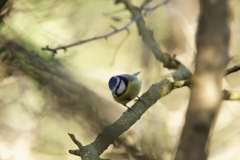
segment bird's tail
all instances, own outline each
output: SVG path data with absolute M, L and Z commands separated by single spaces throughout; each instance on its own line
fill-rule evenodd
M 138 76 L 138 75 L 141 71 L 137 72 L 133 74 L 132 75 L 136 77 Z

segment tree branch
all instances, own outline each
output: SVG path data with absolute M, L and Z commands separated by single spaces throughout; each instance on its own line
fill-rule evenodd
M 106 117 L 100 115 L 109 115 L 108 118 L 112 116 L 111 112 L 112 112 L 111 108 L 113 108 L 109 104 L 103 103 L 99 97 L 71 79 L 66 73 L 62 65 L 55 60 L 47 61 L 40 57 L 37 53 L 32 51 L 30 52 L 25 48 L 23 43 L 18 43 L 10 41 L 6 43 L 1 43 L 0 52 L 0 56 L 6 56 L 4 63 L 11 66 L 11 68 L 15 68 L 35 80 L 41 85 L 41 89 L 45 89 L 48 91 L 45 93 L 50 93 L 54 95 L 56 105 L 62 107 L 55 107 L 66 115 L 72 114 L 70 112 L 75 115 L 76 113 L 81 115 L 84 118 L 88 118 L 88 121 L 93 128 L 99 132 L 110 122 L 106 122 Z M 95 157 L 99 157 L 99 149 L 97 153 L 95 148 L 99 147 L 102 152 L 114 141 L 117 137 L 132 126 L 145 111 L 161 97 L 166 95 L 172 91 L 170 90 L 174 89 L 174 82 L 170 81 L 167 76 L 167 78 L 159 83 L 154 84 L 149 90 L 149 92 L 145 93 L 142 98 L 148 103 L 144 105 L 140 100 L 133 106 L 134 112 L 125 112 L 118 122 L 114 123 L 114 127 L 110 126 L 105 129 L 103 133 L 99 135 L 95 142 L 94 141 L 95 146 L 89 145 L 82 147 L 82 149 L 72 150 L 69 151 L 71 154 L 79 156 L 80 155 L 84 156 L 88 155 L 88 151 L 95 155 Z M 75 144 L 79 147 L 80 149 L 82 145 L 75 141 L 76 138 L 71 137 Z M 101 106 L 109 109 L 103 109 L 96 111 L 96 106 L 101 107 Z M 107 141 L 102 144 L 103 140 L 100 139 L 104 138 L 108 139 L 110 137 L 111 142 Z M 180 81 L 181 80 L 185 79 L 185 76 L 179 77 Z M 90 119 L 88 117 L 93 114 L 97 114 Z M 108 133 L 112 128 L 117 128 L 117 130 L 114 130 Z M 85 157 L 84 159 L 92 159 L 92 157 Z M 80 154 L 82 150 L 86 154 Z M 98 121 L 104 121 L 103 123 L 99 123 Z M 103 146 L 105 146 L 105 149 L 101 148 Z M 83 97 L 80 100 L 79 97 Z M 91 99 L 94 98 L 94 101 Z M 81 107 L 84 106 L 84 109 Z M 109 136 L 113 135 L 114 137 Z M 94 122 L 94 124 L 90 122 Z
M 174 82 L 174 88 L 180 88 L 186 86 L 188 86 L 189 88 L 190 84 L 190 80 L 181 80 L 183 81 L 178 81 Z
M 151 31 L 146 28 L 144 20 L 140 19 L 137 23 L 138 30 L 144 41 L 151 49 L 155 55 L 157 59 L 163 62 L 164 66 L 168 66 L 170 68 L 178 68 L 178 70 L 168 77 L 159 83 L 155 84 L 144 94 L 140 97 L 148 103 L 143 103 L 140 101 L 136 102 L 133 107 L 133 112 L 126 112 L 115 122 L 112 125 L 105 128 L 101 134 L 99 134 L 95 141 L 88 145 L 84 146 L 83 152 L 80 152 L 80 156 L 83 160 L 91 159 L 98 159 L 101 154 L 107 149 L 110 144 L 113 144 L 114 140 L 118 138 L 121 134 L 130 128 L 141 116 L 145 111 L 159 99 L 169 93 L 174 89 L 185 85 L 184 83 L 180 86 L 179 84 L 174 86 L 174 81 L 179 80 L 183 80 L 190 79 L 191 73 L 181 63 L 177 61 L 172 57 L 164 53 L 159 49 Z M 136 17 L 142 14 L 139 9 L 131 5 L 130 1 L 119 1 L 125 4 L 126 8 L 132 13 L 132 17 Z M 85 152 L 93 154 L 88 157 L 83 157 Z M 149 39 L 151 43 L 147 43 Z M 75 149 L 74 152 L 78 152 Z
M 172 57 L 168 54 L 163 53 L 159 48 L 158 46 L 159 46 L 155 39 L 154 40 L 153 31 L 148 29 L 147 30 L 145 23 L 143 19 L 139 19 L 141 20 L 137 21 L 137 26 L 139 33 L 139 35 L 141 35 L 144 42 L 152 51 L 154 54 L 157 60 L 161 61 L 163 64 L 163 66 L 169 69 L 175 69 L 184 68 L 184 70 L 189 72 L 183 64 L 182 64 L 173 57 Z M 124 4 L 127 9 L 131 12 L 132 16 L 132 17 L 136 17 L 139 15 L 141 15 L 141 9 L 137 7 L 136 7 L 128 0 L 121 0 L 120 2 Z M 152 8 L 151 9 L 153 10 L 160 6 L 160 4 L 159 4 Z M 169 1 L 165 1 L 164 4 L 168 2 Z M 146 9 L 147 12 L 150 9 Z
M 146 110 L 154 104 L 161 98 L 167 95 L 173 90 L 180 87 L 181 86 L 175 87 L 175 82 L 171 82 L 167 79 L 163 79 L 160 83 L 153 84 L 148 91 L 140 97 L 146 101 L 144 104 L 142 101 L 137 101 L 132 107 L 133 111 L 128 111 L 124 112 L 122 116 L 116 121 L 111 125 L 105 128 L 97 137 L 94 142 L 85 146 L 83 146 L 82 150 L 71 150 L 71 154 L 75 154 L 73 155 L 79 154 L 80 157 L 84 160 L 97 159 L 109 146 L 109 145 L 113 144 L 116 139 L 123 133 L 129 129 L 133 124 L 135 124 L 146 111 Z M 89 155 L 87 157 L 83 156 L 85 155 Z M 183 87 L 186 85 L 182 85 L 181 87 Z
M 240 100 L 240 92 L 239 91 L 237 92 L 238 91 L 232 92 L 234 91 L 223 90 L 223 99 L 226 100 Z
M 223 95 L 223 100 L 240 100 L 240 92 L 238 91 L 234 91 L 234 92 L 232 91 L 224 90 L 222 91 Z M 181 80 L 183 81 L 178 81 L 174 82 L 174 88 L 180 88 L 185 86 L 190 87 L 191 83 L 191 81 L 189 80 Z
M 240 70 L 240 64 L 239 64 L 235 66 L 226 70 L 225 75 L 226 76 L 232 73 L 236 72 Z
M 230 38 L 228 23 L 228 7 L 227 0 L 220 0 L 212 2 L 211 0 L 200 0 L 201 11 L 198 28 L 196 42 L 197 49 L 196 66 L 195 73 L 191 81 L 191 92 L 189 104 L 186 116 L 185 122 L 179 142 L 179 144 L 176 155 L 175 160 L 206 160 L 208 156 L 208 147 L 210 135 L 209 136 L 210 130 L 214 125 L 214 121 L 218 112 L 222 99 L 222 92 L 221 94 L 222 86 L 221 82 L 225 73 L 225 69 L 230 59 L 228 54 L 229 44 L 229 36 Z
M 83 147 L 83 145 L 77 140 L 73 134 L 68 133 L 68 134 L 74 143 L 78 146 L 78 147 L 80 151 Z
M 153 11 L 159 7 L 168 3 L 169 0 L 165 0 L 165 1 L 160 3 L 153 7 L 145 10 L 145 11 L 142 15 L 141 13 L 135 16 L 132 20 L 122 27 L 118 29 L 117 28 L 113 31 L 103 35 L 83 40 L 80 40 L 76 42 L 66 45 L 60 46 L 55 48 L 51 48 L 48 46 L 42 48 L 40 49 L 45 50 L 53 52 L 55 55 L 57 52 L 57 51 L 62 49 L 65 50 L 68 48 L 75 46 L 92 41 L 100 39 L 106 39 L 111 36 L 122 31 L 127 30 L 129 26 L 133 24 L 134 22 L 138 21 L 148 14 L 149 13 Z

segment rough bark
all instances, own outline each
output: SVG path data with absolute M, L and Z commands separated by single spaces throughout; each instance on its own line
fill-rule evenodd
M 192 84 L 190 100 L 186 116 L 185 125 L 184 125 L 175 159 L 178 160 L 206 160 L 208 156 L 209 141 L 211 128 L 214 126 L 214 119 L 216 118 L 222 99 L 221 84 L 222 78 L 225 73 L 225 69 L 229 60 L 228 52 L 229 44 L 229 36 L 230 38 L 227 16 L 228 18 L 228 7 L 227 0 L 200 0 L 201 10 L 198 27 L 196 44 L 197 48 L 196 65 L 195 73 L 191 81 Z

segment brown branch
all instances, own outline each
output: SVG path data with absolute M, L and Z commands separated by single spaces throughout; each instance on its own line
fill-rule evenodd
M 196 45 L 197 47 L 196 66 L 195 73 L 191 81 L 191 91 L 190 100 L 186 116 L 185 122 L 179 142 L 179 144 L 176 155 L 175 160 L 206 160 L 208 156 L 208 147 L 210 135 L 209 136 L 210 130 L 214 125 L 214 120 L 217 114 L 222 100 L 221 85 L 221 80 L 225 73 L 225 69 L 230 58 L 228 54 L 229 42 L 229 37 L 230 37 L 227 17 L 228 9 L 227 0 L 220 0 L 212 2 L 211 0 L 200 0 L 201 12 L 198 28 Z
M 141 96 L 142 99 L 147 102 L 143 103 L 142 101 L 137 101 L 132 107 L 133 111 L 128 111 L 124 112 L 122 116 L 116 121 L 111 125 L 105 128 L 97 137 L 94 142 L 85 146 L 83 146 L 83 149 L 79 151 L 80 150 L 71 150 L 71 153 L 75 155 L 78 154 L 84 160 L 97 159 L 109 146 L 109 145 L 113 144 L 116 139 L 123 133 L 129 129 L 133 124 L 135 124 L 146 111 L 146 110 L 159 100 L 161 98 L 167 95 L 173 90 L 175 89 L 174 82 L 170 82 L 169 80 L 165 79 L 159 83 L 153 84 L 148 91 Z M 87 153 L 88 157 L 84 157 Z M 183 84 L 182 87 L 184 86 Z
M 185 71 L 187 71 L 186 67 L 184 66 L 178 61 L 173 57 L 168 54 L 163 53 L 159 48 L 159 46 L 155 39 L 154 40 L 153 31 L 148 29 L 147 28 L 143 19 L 139 19 L 141 20 L 137 21 L 137 27 L 140 35 L 141 35 L 144 42 L 152 51 L 154 54 L 157 60 L 161 61 L 162 62 L 164 67 L 171 69 L 175 69 L 184 68 Z M 141 15 L 141 9 L 137 7 L 136 7 L 128 0 L 123 0 L 119 1 L 122 2 L 131 13 L 132 15 L 132 17 L 136 17 L 139 15 Z M 157 5 L 156 6 L 151 9 L 154 9 L 160 6 Z M 165 1 L 164 4 L 168 2 L 169 1 Z M 150 9 L 146 9 L 147 12 Z
M 84 150 L 84 148 L 80 142 L 76 139 L 74 134 L 72 134 L 68 133 L 68 134 L 72 140 L 78 147 L 80 149 L 76 150 L 69 150 L 69 153 L 74 155 L 79 156 L 81 155 L 82 150 Z M 94 149 L 92 153 L 89 149 L 85 154 L 84 154 L 82 159 L 86 159 L 93 160 L 93 156 L 92 155 L 94 151 Z M 94 160 L 111 160 L 109 159 L 101 159 L 100 157 L 96 156 L 94 156 Z
M 238 91 L 232 91 L 224 90 L 222 91 L 223 95 L 223 100 L 240 100 L 240 92 Z M 180 88 L 185 86 L 190 87 L 191 85 L 191 81 L 189 80 L 181 80 L 183 81 L 178 81 L 174 82 L 174 88 Z
M 55 48 L 51 48 L 48 46 L 41 48 L 43 50 L 50 51 L 55 54 L 57 53 L 57 51 L 62 49 L 65 50 L 68 48 L 75 46 L 92 41 L 100 39 L 106 39 L 111 36 L 122 31 L 126 30 L 131 25 L 135 22 L 140 20 L 141 19 L 149 13 L 155 10 L 159 7 L 166 4 L 170 0 L 165 0 L 165 1 L 160 3 L 153 7 L 148 9 L 142 14 L 141 13 L 135 16 L 134 17 L 132 20 L 122 27 L 117 29 L 117 28 L 113 31 L 103 35 L 83 40 L 79 40 L 79 41 L 66 45 L 60 46 Z
M 191 81 L 189 80 L 181 80 L 179 81 L 175 81 L 174 83 L 174 87 L 177 88 L 181 87 L 186 86 L 190 87 L 191 83 Z M 230 74 L 234 73 L 240 70 L 240 64 L 237 65 L 227 69 L 225 72 L 225 76 L 229 75 Z M 169 77 L 172 77 L 170 76 L 172 75 L 167 75 L 166 78 Z M 172 79 L 170 78 L 170 79 L 168 78 L 170 80 Z M 173 79 L 172 81 L 174 81 Z
M 133 111 L 129 112 L 125 112 L 119 119 L 110 126 L 104 129 L 102 133 L 98 135 L 95 141 L 90 144 L 85 146 L 82 152 L 79 152 L 76 150 L 73 151 L 79 153 L 83 160 L 94 159 L 98 159 L 101 154 L 107 149 L 110 144 L 113 144 L 114 140 L 118 138 L 118 137 L 132 126 L 141 116 L 151 106 L 159 99 L 169 93 L 174 89 L 180 87 L 180 85 L 174 85 L 174 80 L 185 80 L 191 78 L 191 73 L 182 65 L 173 58 L 166 54 L 162 53 L 153 37 L 152 32 L 146 28 L 144 20 L 140 19 L 137 24 L 139 33 L 146 33 L 144 34 L 140 34 L 142 38 L 146 40 L 150 37 L 150 41 L 157 45 L 152 46 L 148 41 L 143 41 L 148 45 L 149 45 L 153 52 L 163 54 L 164 54 L 162 59 L 160 54 L 160 60 L 164 63 L 164 66 L 168 66 L 174 68 L 178 68 L 178 70 L 168 77 L 159 83 L 153 85 L 141 98 L 145 100 L 146 104 L 139 101 L 132 107 Z M 132 13 L 132 17 L 136 17 L 140 15 L 139 9 L 131 5 L 130 1 L 120 1 L 125 4 L 128 10 Z M 87 153 L 93 153 L 88 157 L 82 157 Z M 169 56 L 169 59 L 165 58 Z M 185 86 L 183 82 L 182 86 Z M 159 59 L 159 56 L 155 56 L 158 57 Z
M 223 96 L 223 100 L 240 100 L 240 92 L 238 91 L 233 91 L 223 90 L 222 92 Z M 173 83 L 175 89 L 176 88 L 180 88 L 185 86 L 190 87 L 191 85 L 191 81 L 189 80 L 183 80 L 181 81 L 177 81 Z
M 236 92 L 225 90 L 223 90 L 223 99 L 226 100 L 240 100 L 240 92 L 234 91 Z
M 106 118 L 108 119 L 112 119 L 112 112 L 111 108 L 114 108 L 108 103 L 103 103 L 101 98 L 81 85 L 73 81 L 65 71 L 62 65 L 55 60 L 47 61 L 41 58 L 37 53 L 32 51 L 30 52 L 24 48 L 24 43 L 8 42 L 6 43 L 1 43 L 0 53 L 8 53 L 8 58 L 4 62 L 21 71 L 26 75 L 32 78 L 41 85 L 41 90 L 47 90 L 46 94 L 49 95 L 49 91 L 53 95 L 56 102 L 56 109 L 62 110 L 61 111 L 65 117 L 69 114 L 78 115 L 78 117 L 80 113 L 83 118 L 87 118 L 86 122 L 87 121 L 91 127 L 96 127 L 93 129 L 99 132 L 111 121 L 106 122 Z M 107 148 L 107 142 L 102 144 L 104 138 L 109 140 L 108 137 L 112 142 L 119 136 L 116 136 L 121 134 L 132 126 L 145 111 L 162 96 L 166 95 L 171 92 L 171 86 L 174 90 L 174 83 L 165 78 L 162 82 L 155 84 L 150 88 L 151 92 L 147 92 L 143 99 L 150 103 L 144 104 L 140 101 L 136 103 L 133 112 L 126 113 L 121 117 L 119 121 L 112 126 L 107 127 L 102 134 L 99 135 L 97 139 L 93 144 L 97 144 L 97 147 L 91 148 L 92 145 L 85 146 L 80 150 L 70 150 L 69 152 L 74 155 L 88 155 L 88 150 L 92 153 L 99 153 L 91 150 L 92 149 L 96 150 L 95 148 L 99 147 L 102 152 Z M 110 131 L 108 135 L 108 129 L 117 128 L 117 130 L 113 130 L 114 134 L 112 134 Z M 79 149 L 80 144 L 72 138 L 72 139 Z M 96 106 L 100 107 L 108 108 L 106 109 L 96 110 Z M 95 116 L 90 117 L 94 112 Z M 179 77 L 180 80 L 185 77 Z M 81 151 L 84 151 L 82 152 L 87 154 L 81 154 Z M 100 115 L 108 115 L 107 117 Z M 101 147 L 105 147 L 105 149 L 101 149 Z M 99 121 L 104 122 L 99 124 Z M 80 100 L 79 97 L 83 97 Z M 118 119 L 115 116 L 114 119 Z M 111 134 L 115 137 L 111 137 Z M 98 154 L 95 155 L 99 157 Z M 83 159 L 88 159 L 86 157 Z M 90 159 L 93 157 L 88 157 Z M 94 101 L 91 99 L 94 98 Z M 136 119 L 132 119 L 135 117 Z
M 79 150 L 83 149 L 83 145 L 77 140 L 73 134 L 68 133 L 68 134 L 74 143 L 78 146 Z
M 100 133 L 106 126 L 106 124 L 112 123 L 112 120 L 118 118 L 118 114 L 112 114 L 122 112 L 122 108 L 112 107 L 112 103 L 105 101 L 98 95 L 84 86 L 84 85 L 80 83 L 75 81 L 76 79 L 71 77 L 68 71 L 63 67 L 59 61 L 54 59 L 49 61 L 39 56 L 38 57 L 39 53 L 34 51 L 28 43 L 26 48 L 25 45 L 19 38 L 18 42 L 14 41 L 9 41 L 5 39 L 0 38 L 0 60 L 3 66 L 9 68 L 7 72 L 12 74 L 16 72 L 24 75 L 32 79 L 37 88 L 48 98 L 51 99 L 51 107 L 46 110 L 51 111 L 60 114 L 66 118 L 73 118 L 76 116 L 82 118 L 75 118 L 76 123 L 81 126 L 83 121 L 89 124 L 89 130 L 95 134 Z M 79 155 L 79 150 L 71 150 L 70 152 L 75 155 Z
M 225 75 L 226 76 L 232 73 L 236 72 L 240 70 L 240 64 L 239 64 L 235 66 L 226 70 Z
M 190 80 L 181 80 L 183 81 L 178 81 L 174 82 L 174 88 L 180 88 L 186 86 L 190 87 Z
M 86 93 L 86 91 L 85 90 L 81 91 L 78 90 L 74 84 L 69 88 L 68 84 L 64 84 L 64 75 L 59 76 L 52 73 L 54 70 L 51 69 L 52 66 L 48 66 L 43 65 L 42 62 L 45 62 L 41 60 L 38 59 L 41 58 L 34 55 L 29 55 L 32 56 L 30 60 L 26 58 L 27 63 L 23 63 L 20 58 L 22 54 L 14 54 L 14 50 L 12 54 L 13 55 L 18 57 L 16 58 L 24 64 L 29 64 L 30 62 L 30 66 L 36 66 L 40 68 L 35 69 L 35 67 L 32 71 L 32 67 L 22 66 L 20 68 L 22 71 L 35 79 L 49 88 L 49 90 L 53 91 L 53 94 L 58 97 L 59 105 L 71 107 L 72 108 L 67 110 L 70 111 L 74 112 L 80 108 L 79 104 L 83 102 L 79 103 L 79 97 L 83 96 L 84 98 Z M 185 73 L 183 72 L 179 72 L 182 70 L 179 70 L 173 74 L 174 79 L 182 80 L 185 79 L 189 79 L 191 74 L 187 74 L 190 72 Z M 90 106 L 88 105 L 100 106 L 97 104 L 88 102 L 86 101 L 90 100 L 85 98 L 84 103 L 80 106 Z M 70 150 L 69 152 L 75 155 L 80 155 L 80 150 Z M 92 113 L 95 111 L 89 110 L 86 112 L 85 110 L 86 115 L 91 115 L 88 113 Z M 48 67 L 49 67 L 51 72 L 44 74 L 45 70 L 48 70 Z M 88 121 L 94 121 L 97 119 L 102 119 L 100 118 L 92 118 L 92 119 Z M 67 99 L 71 99 L 71 103 L 67 103 Z M 84 149 L 88 150 L 88 147 L 84 145 Z M 12 48 L 10 43 L 8 48 Z M 97 126 L 97 128 L 101 128 L 103 126 Z M 124 123 L 124 124 L 129 121 L 127 119 Z M 74 90 L 74 93 L 71 93 L 72 90 Z M 160 84 L 156 84 L 157 87 Z M 121 125 L 116 128 L 120 127 L 121 129 Z M 40 70 L 42 72 L 39 74 Z M 58 88 L 60 87 L 58 86 L 64 86 L 62 87 Z M 77 95 L 82 95 L 80 96 L 75 96 Z M 88 107 L 86 108 L 90 108 L 92 107 Z M 91 94 L 90 92 L 88 95 Z M 90 159 L 92 158 L 87 157 Z M 13 63 L 16 64 L 18 63 Z M 47 80 L 46 78 L 47 75 Z M 95 152 L 90 152 L 93 153 Z

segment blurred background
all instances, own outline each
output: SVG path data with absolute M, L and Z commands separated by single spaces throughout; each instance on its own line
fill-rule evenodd
M 163 68 L 161 62 L 157 61 L 151 51 L 142 41 L 134 24 L 129 27 L 129 32 L 123 31 L 105 39 L 93 41 L 58 52 L 52 60 L 52 52 L 41 51 L 41 47 L 55 47 L 98 36 L 111 32 L 115 28 L 120 28 L 130 21 L 131 16 L 122 4 L 115 5 L 113 0 L 74 0 L 70 1 L 58 0 L 11 0 L 1 13 L 3 17 L 1 28 L 0 79 L 0 160 L 76 160 L 81 158 L 69 154 L 68 150 L 77 148 L 66 133 L 73 133 L 84 146 L 91 143 L 102 130 L 120 117 L 126 108 L 118 104 L 113 100 L 107 84 L 110 77 L 114 75 L 125 73 L 129 74 L 141 71 L 139 77 L 143 84 L 141 94 L 147 91 L 152 84 L 161 81 L 165 75 L 175 71 Z M 110 146 L 101 157 L 111 158 L 115 160 L 170 160 L 179 138 L 189 97 L 190 90 L 186 87 L 172 91 L 168 96 L 161 99 L 146 112 L 137 123 L 133 126 L 116 141 L 116 146 Z M 160 47 L 164 52 L 173 55 L 193 72 L 194 70 L 195 42 L 195 34 L 198 21 L 199 7 L 198 1 L 171 0 L 168 4 L 159 8 L 145 17 L 147 27 L 153 30 L 154 36 Z M 240 101 L 223 101 L 211 139 L 210 160 L 240 160 Z M 231 30 L 231 39 L 230 52 L 232 59 L 228 68 L 240 63 L 239 53 L 240 27 L 240 2 L 236 0 L 230 0 L 230 8 L 229 23 Z M 236 72 L 222 79 L 224 88 L 231 90 L 240 90 L 240 73 Z M 147 7 L 151 7 L 161 2 L 153 0 Z M 143 1 L 133 0 L 134 5 L 140 6 Z

